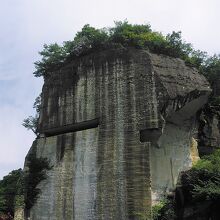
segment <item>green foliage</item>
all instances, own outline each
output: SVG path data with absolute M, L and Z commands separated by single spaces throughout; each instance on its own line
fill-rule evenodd
M 93 27 L 92 27 L 88 24 L 86 24 L 82 29 L 81 31 L 77 33 L 74 39 L 74 43 L 73 44 L 74 46 L 70 52 L 74 52 L 78 54 L 77 51 L 80 50 L 76 47 L 83 47 L 87 49 L 93 48 L 97 48 L 105 44 L 108 39 L 108 35 L 105 29 L 97 29 Z
M 7 213 L 8 207 L 7 209 L 6 200 L 6 196 L 4 192 L 6 190 L 1 186 L 1 182 L 0 184 L 0 214 L 5 213 Z
M 190 170 L 184 173 L 182 177 L 182 181 L 183 185 L 187 186 L 188 185 L 189 194 L 191 194 L 192 198 L 195 202 L 202 201 L 213 201 L 220 200 L 220 150 L 216 150 L 212 155 L 206 156 L 202 159 L 198 161 L 196 165 Z
M 20 189 L 19 182 L 22 176 L 22 170 L 20 169 L 16 170 L 14 170 L 7 175 L 2 178 L 4 179 L 0 181 L 0 213 L 4 213 L 5 214 L 9 213 L 12 215 L 14 214 L 15 200 L 15 198 L 18 193 L 19 187 Z
M 212 212 L 218 212 L 219 208 L 220 196 L 220 150 L 217 150 L 212 154 L 204 157 L 200 160 L 189 170 L 182 173 L 181 178 L 181 191 L 184 197 L 184 206 L 198 207 L 198 204 L 204 204 L 204 202 L 208 202 L 209 205 L 210 203 L 209 210 L 211 206 L 212 208 Z M 176 193 L 175 200 L 166 200 L 153 207 L 152 212 L 153 216 L 153 220 L 163 220 L 182 219 L 182 214 L 181 210 L 183 204 L 179 205 L 178 199 L 177 190 Z M 210 212 L 208 210 L 205 212 Z
M 38 134 L 37 128 L 38 124 L 39 116 L 40 112 L 41 100 L 41 93 L 35 100 L 33 107 L 34 108 L 36 112 L 35 116 L 29 116 L 28 118 L 24 119 L 22 125 L 29 130 L 32 130 L 37 136 Z
M 126 21 L 123 22 L 119 21 L 120 22 L 115 22 L 115 27 L 109 29 L 109 35 L 110 41 L 116 43 L 120 44 L 124 46 L 135 46 L 139 47 L 144 46 L 144 38 L 148 39 L 147 38 L 147 35 L 151 33 L 151 30 L 150 25 L 134 25 L 130 24 Z
M 212 72 L 216 70 L 216 64 L 219 63 L 219 56 L 208 58 L 206 53 L 199 50 L 194 50 L 193 46 L 189 43 L 187 43 L 182 39 L 181 32 L 173 32 L 165 36 L 158 32 L 152 31 L 151 26 L 148 24 L 143 25 L 131 24 L 126 21 L 115 22 L 115 27 L 109 28 L 97 29 L 87 24 L 83 27 L 81 31 L 77 32 L 73 40 L 64 42 L 61 46 L 56 43 L 49 45 L 44 45 L 43 51 L 39 52 L 43 59 L 35 63 L 36 69 L 34 73 L 35 76 L 45 76 L 49 73 L 61 67 L 65 62 L 71 58 L 80 56 L 102 49 L 126 47 L 134 47 L 148 50 L 154 53 L 163 54 L 183 59 L 189 65 L 197 67 L 203 72 L 205 71 Z
M 103 29 L 97 29 L 87 24 L 83 27 L 81 31 L 77 33 L 73 41 L 69 41 L 63 42 L 63 46 L 59 46 L 57 43 L 48 45 L 44 45 L 43 50 L 39 53 L 42 57 L 41 61 L 39 61 L 35 62 L 35 66 L 36 70 L 33 74 L 37 77 L 44 75 L 49 72 L 51 72 L 56 69 L 62 66 L 63 63 L 70 57 L 74 57 L 79 56 L 85 54 L 89 51 L 100 48 L 105 44 L 108 38 L 108 36 L 107 32 Z
M 214 55 L 210 57 L 206 57 L 204 60 L 203 64 L 199 67 L 201 73 L 207 78 L 211 85 L 213 90 L 213 92 L 209 99 L 208 105 L 206 106 L 208 110 L 209 108 L 210 107 L 214 107 L 215 109 L 219 109 L 220 105 L 220 97 L 216 95 L 220 95 L 218 94 L 216 94 L 216 90 L 214 89 L 218 88 L 218 84 L 220 77 L 220 55 Z M 209 111 L 208 115 L 210 113 Z
M 188 58 L 191 53 L 193 50 L 192 45 L 183 41 L 181 36 L 181 32 L 172 32 L 172 34 L 168 34 L 166 37 L 166 39 L 168 43 L 168 55 L 175 57 L 179 57 L 183 59 Z
M 209 57 L 205 51 L 195 50 L 191 44 L 186 42 L 182 39 L 181 32 L 173 32 L 165 36 L 158 32 L 152 31 L 151 26 L 148 24 L 140 25 L 127 23 L 129 21 L 116 21 L 114 27 L 110 28 L 97 29 L 87 24 L 83 27 L 81 31 L 77 32 L 73 40 L 64 42 L 61 46 L 56 43 L 49 45 L 44 45 L 43 50 L 39 53 L 43 58 L 35 63 L 36 70 L 34 73 L 35 77 L 44 76 L 60 68 L 66 62 L 72 58 L 77 57 L 99 50 L 103 49 L 127 47 L 134 47 L 148 50 L 154 53 L 161 54 L 183 59 L 187 65 L 198 68 L 201 73 L 205 75 L 212 84 L 215 80 L 220 71 L 220 55 L 216 55 Z M 31 130 L 35 131 L 36 120 L 32 116 L 24 121 L 24 126 Z
M 23 194 L 19 194 L 19 192 L 17 196 L 16 194 L 15 201 L 15 207 L 19 207 L 20 209 L 20 207 L 24 208 L 25 207 L 24 204 L 25 206 L 24 201 L 24 195 Z
M 220 72 L 220 55 L 216 55 L 216 54 L 210 57 L 207 57 L 207 59 L 205 59 L 204 63 L 201 68 L 202 73 L 206 76 L 211 83 L 211 84 L 213 83 Z
M 209 200 L 219 200 L 220 198 L 220 150 L 216 150 L 213 154 L 205 157 L 196 164 L 192 170 L 196 173 L 199 178 L 196 180 L 193 186 L 193 191 L 192 193 L 194 198 L 198 200 L 204 200 L 202 199 Z
M 174 206 L 174 201 L 169 199 L 164 199 L 157 204 L 152 207 L 152 219 L 155 220 L 174 220 L 176 218 Z
M 46 74 L 46 72 L 48 72 L 52 71 L 57 68 L 59 68 L 64 61 L 66 56 L 65 47 L 60 46 L 56 43 L 54 44 L 46 45 L 46 43 L 43 47 L 43 50 L 40 52 L 38 53 L 42 56 L 42 60 L 34 63 L 36 68 L 36 70 L 33 74 L 37 77 L 43 75 L 41 74 Z
M 163 207 L 165 206 L 166 202 L 164 201 L 162 201 L 152 207 L 152 216 L 153 220 L 157 220 L 161 217 L 162 213 L 161 212 Z
M 28 118 L 24 119 L 22 125 L 29 130 L 32 130 L 37 136 L 37 131 L 38 119 L 37 117 L 29 116 Z
M 6 214 L 10 213 L 13 217 L 15 209 L 15 206 L 25 206 L 26 209 L 30 209 L 33 205 L 37 198 L 41 190 L 36 186 L 47 177 L 46 172 L 47 170 L 51 169 L 48 160 L 44 158 L 36 158 L 35 153 L 34 153 L 29 156 L 27 163 L 28 170 L 23 173 L 22 169 L 14 170 L 11 172 L 0 181 L 0 213 Z
M 205 63 L 208 56 L 206 52 L 199 50 L 192 50 L 189 56 L 185 58 L 186 63 L 190 64 L 195 67 L 197 67 L 200 71 L 201 73 L 202 71 L 202 70 L 204 63 Z
M 26 209 L 30 209 L 33 205 L 38 197 L 40 190 L 37 186 L 40 182 L 46 179 L 47 175 L 46 176 L 46 171 L 51 169 L 51 167 L 49 164 L 48 160 L 45 158 L 36 158 L 35 154 L 31 154 L 28 159 L 26 166 L 28 167 L 28 172 L 27 170 L 24 174 L 24 190 L 25 188 L 24 194 L 25 198 L 24 199 L 25 201 L 25 205 Z

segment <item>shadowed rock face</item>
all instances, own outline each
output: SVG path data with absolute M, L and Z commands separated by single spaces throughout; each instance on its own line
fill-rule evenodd
M 54 168 L 48 172 L 48 178 L 40 183 L 41 193 L 36 203 L 30 211 L 30 219 L 77 220 L 117 220 L 139 219 L 150 214 L 151 206 L 162 195 L 175 186 L 179 172 L 191 166 L 190 143 L 196 127 L 195 113 L 206 103 L 210 90 L 209 85 L 205 78 L 198 74 L 196 70 L 188 67 L 181 60 L 148 53 L 147 51 L 135 49 L 119 49 L 94 53 L 74 60 L 61 69 L 48 75 L 45 79 L 39 125 L 39 130 L 42 137 L 37 140 L 36 157 L 47 157 Z M 97 122 L 91 126 L 91 122 Z M 44 133 L 48 137 L 43 137 Z
M 219 148 L 220 146 L 220 109 L 218 104 L 212 103 L 212 101 L 210 101 L 201 112 L 200 117 L 199 132 L 198 137 L 199 135 L 199 146 L 198 144 L 200 156 L 201 155 L 211 154 L 214 150 Z M 212 95 L 212 99 L 220 99 L 220 74 L 215 77 L 215 80 L 211 80 L 213 81 L 211 87 L 213 90 Z
M 199 153 L 201 156 L 209 154 L 220 147 L 220 114 L 219 107 L 217 106 L 210 106 L 210 105 L 205 108 L 204 108 L 200 115 L 199 127 L 198 131 L 199 141 L 198 145 L 199 151 Z

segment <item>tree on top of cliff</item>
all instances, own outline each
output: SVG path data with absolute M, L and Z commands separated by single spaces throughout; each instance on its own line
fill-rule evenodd
M 191 44 L 185 42 L 181 36 L 181 32 L 173 32 L 165 36 L 158 32 L 152 30 L 149 24 L 140 25 L 136 24 L 131 24 L 126 21 L 115 22 L 115 26 L 111 28 L 107 28 L 97 29 L 87 24 L 76 35 L 72 41 L 67 41 L 60 45 L 56 43 L 44 46 L 43 50 L 39 52 L 42 57 L 40 61 L 35 62 L 36 71 L 34 73 L 35 77 L 44 76 L 48 73 L 61 67 L 65 62 L 71 58 L 77 57 L 99 50 L 111 48 L 132 47 L 149 50 L 151 52 L 180 58 L 186 61 L 186 63 L 199 68 L 204 62 L 207 56 L 205 52 L 194 50 Z
M 207 58 L 204 63 L 203 67 L 203 71 L 205 75 L 209 80 L 211 82 L 213 82 L 216 78 L 217 76 L 220 72 L 220 54 L 218 55 L 214 55 L 210 57 L 207 57 Z

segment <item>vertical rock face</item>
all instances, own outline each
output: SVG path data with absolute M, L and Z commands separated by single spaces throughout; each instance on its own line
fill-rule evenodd
M 53 167 L 47 174 L 48 178 L 39 184 L 41 192 L 36 202 L 30 211 L 30 219 L 37 220 L 77 220 L 140 219 L 150 215 L 152 203 L 176 184 L 179 172 L 190 167 L 192 162 L 190 152 L 191 138 L 193 137 L 196 126 L 195 114 L 205 103 L 210 92 L 209 85 L 203 76 L 199 75 L 195 70 L 188 67 L 180 60 L 148 53 L 147 51 L 134 49 L 119 49 L 94 53 L 74 60 L 61 69 L 48 75 L 45 79 L 42 94 L 42 106 L 40 115 L 39 130 L 41 137 L 37 139 L 36 150 L 36 156 L 47 158 Z
M 219 73 L 217 76 L 216 74 L 215 81 L 214 79 L 212 84 L 213 85 L 211 85 L 213 90 L 213 94 L 215 97 L 219 97 L 220 95 L 220 78 Z
M 206 108 L 202 111 L 200 115 L 199 134 L 199 144 L 198 148 L 199 148 L 200 155 L 204 155 L 212 153 L 215 149 L 220 147 L 220 114 L 219 107 L 217 106 L 206 106 Z
M 150 147 L 151 152 L 150 156 L 151 166 L 151 178 L 152 200 L 153 204 L 161 199 L 161 197 L 165 195 L 175 188 L 178 178 L 180 172 L 189 169 L 194 161 L 198 159 L 198 151 L 195 149 L 196 145 L 194 137 L 197 135 L 197 129 L 196 112 L 206 103 L 208 95 L 210 91 L 207 81 L 200 75 L 198 75 L 197 71 L 184 65 L 183 61 L 166 57 L 151 55 L 152 62 L 154 71 L 160 82 L 158 85 L 162 85 L 163 89 L 158 86 L 158 98 L 160 109 L 160 113 L 164 120 L 164 124 L 162 128 L 162 134 L 159 138 L 156 144 Z
M 213 81 L 211 86 L 213 90 L 212 95 L 212 99 L 201 112 L 200 116 L 199 137 L 199 151 L 201 155 L 208 154 L 209 154 L 215 150 L 215 149 L 220 147 L 220 111 L 219 107 L 220 95 L 220 75 L 217 75 Z

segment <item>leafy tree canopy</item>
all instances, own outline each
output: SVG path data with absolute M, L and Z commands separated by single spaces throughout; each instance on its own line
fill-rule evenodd
M 5 214 L 10 213 L 12 216 L 14 213 L 15 197 L 18 193 L 19 192 L 20 194 L 21 188 L 20 181 L 22 178 L 22 169 L 17 169 L 19 170 L 14 170 L 8 174 L 9 175 L 4 176 L 3 180 L 0 181 L 0 213 L 4 213 Z
M 182 177 L 182 183 L 188 187 L 189 192 L 192 197 L 193 201 L 220 201 L 220 150 L 216 150 L 214 153 L 208 156 L 204 156 L 203 159 L 199 160 L 195 166 L 190 170 L 184 173 Z
M 41 181 L 47 178 L 46 171 L 51 169 L 52 168 L 49 164 L 49 161 L 45 158 L 36 158 L 36 155 L 34 154 L 30 155 L 29 154 L 28 163 L 28 172 L 25 172 L 24 174 L 23 181 L 24 193 L 25 201 L 24 199 L 25 204 L 25 208 L 30 209 L 33 205 L 38 197 L 40 190 L 37 186 Z
M 35 63 L 36 70 L 34 73 L 35 77 L 43 76 L 62 66 L 67 60 L 73 57 L 76 57 L 90 53 L 101 49 L 127 47 L 133 47 L 145 49 L 155 53 L 168 55 L 174 57 L 180 58 L 186 61 L 186 64 L 199 68 L 202 73 L 207 73 L 207 74 L 219 71 L 220 65 L 220 57 L 216 55 L 208 58 L 207 53 L 199 50 L 195 50 L 191 44 L 184 41 L 181 36 L 181 32 L 173 32 L 165 36 L 161 32 L 152 31 L 151 26 L 147 24 L 140 25 L 136 24 L 131 24 L 126 21 L 115 22 L 115 27 L 107 28 L 97 29 L 87 24 L 83 27 L 81 31 L 77 32 L 72 41 L 67 41 L 60 45 L 56 43 L 48 45 L 44 45 L 43 50 L 39 53 L 43 58 Z
M 52 168 L 49 164 L 49 161 L 45 158 L 36 158 L 36 154 L 31 154 L 28 158 L 28 169 L 24 172 L 22 169 L 14 170 L 7 175 L 3 177 L 3 180 L 0 180 L 0 216 L 11 214 L 10 215 L 14 216 L 15 209 L 16 205 L 23 205 L 26 209 L 30 209 L 35 202 L 38 197 L 40 190 L 37 186 L 41 181 L 47 178 L 46 171 Z M 18 200 L 20 197 L 21 201 Z
M 35 116 L 29 116 L 28 118 L 24 119 L 22 125 L 29 130 L 32 130 L 37 136 L 38 134 L 37 128 L 39 117 L 40 112 L 41 100 L 41 93 L 35 100 L 33 107 L 35 110 L 36 111 Z

